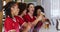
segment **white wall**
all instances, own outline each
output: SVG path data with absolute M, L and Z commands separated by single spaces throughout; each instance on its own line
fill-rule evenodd
M 37 0 L 36 3 L 37 1 L 37 5 L 41 5 L 41 0 Z
M 53 27 L 50 28 L 52 28 L 51 31 L 52 32 L 57 32 L 56 29 L 56 19 L 59 15 L 60 18 L 60 0 L 40 0 L 42 1 L 41 4 L 44 8 L 45 9 L 45 13 L 48 18 L 53 20 L 54 24 Z M 52 22 L 52 21 L 51 20 L 51 22 Z
M 51 11 L 51 0 L 42 0 L 42 3 L 41 4 L 44 8 L 45 13 L 48 18 L 50 18 L 51 14 L 50 15 Z

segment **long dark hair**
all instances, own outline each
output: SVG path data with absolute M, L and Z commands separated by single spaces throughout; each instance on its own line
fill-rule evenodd
M 26 8 L 27 10 L 27 4 L 25 3 L 18 3 L 19 9 L 20 10 L 18 14 L 19 15 L 21 15 Z
M 38 6 L 35 6 L 34 16 L 37 16 L 37 10 L 40 9 L 42 13 L 43 12 L 44 14 L 44 8 L 40 5 L 36 5 Z
M 27 6 L 27 14 L 29 12 L 28 7 L 29 9 L 30 5 L 35 5 L 33 3 L 29 3 Z
M 7 3 L 4 7 L 5 11 L 4 9 L 6 16 L 7 17 L 8 16 L 12 18 L 11 9 L 12 6 L 15 6 L 13 5 L 17 3 L 13 1 L 11 1 Z

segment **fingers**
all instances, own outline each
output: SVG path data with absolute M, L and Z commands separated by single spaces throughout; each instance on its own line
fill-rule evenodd
M 16 30 L 14 29 L 10 30 L 8 31 L 10 32 L 16 32 Z

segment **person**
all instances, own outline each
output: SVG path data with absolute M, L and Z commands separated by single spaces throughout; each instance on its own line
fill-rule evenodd
M 34 27 L 39 21 L 40 19 L 40 22 L 43 18 L 42 19 L 42 14 L 39 14 L 41 15 L 36 18 L 34 17 L 36 16 L 33 16 L 34 11 L 35 7 L 34 9 L 34 4 L 33 3 L 29 3 L 27 6 L 27 12 L 25 16 L 24 14 L 24 18 L 23 16 L 24 20 L 28 23 L 31 23 L 32 26 L 29 32 L 33 32 Z
M 31 26 L 28 22 L 27 24 L 24 19 L 23 18 L 23 17 L 26 13 L 27 9 L 26 11 L 27 4 L 25 3 L 18 3 L 19 9 L 18 17 L 15 17 L 20 21 L 18 22 L 21 27 L 20 28 L 21 31 L 19 32 L 28 32 Z
M 12 1 L 8 2 L 4 7 L 4 9 L 6 16 L 4 24 L 4 32 L 19 32 L 19 25 L 17 21 L 18 21 L 15 16 L 17 16 L 19 11 L 18 4 L 16 2 Z
M 35 5 L 35 10 L 33 14 L 35 17 L 35 18 L 39 16 L 42 11 L 44 14 L 44 8 L 42 6 L 38 5 L 36 7 Z M 42 27 L 43 23 L 41 20 L 40 22 L 38 22 L 34 28 L 34 31 L 37 32 L 38 32 L 41 27 Z
M 34 15 L 33 17 L 34 8 L 34 4 L 33 3 L 29 3 L 27 6 L 27 14 L 23 17 L 27 17 L 26 18 L 25 20 L 28 22 L 33 22 L 35 19 Z M 27 19 L 28 19 L 29 20 L 27 20 Z
M 48 21 L 47 22 L 50 23 L 49 21 L 50 20 L 46 18 L 44 12 L 45 14 L 44 9 L 42 6 L 38 5 L 36 6 L 35 7 L 34 16 L 37 17 L 42 13 L 43 15 L 44 20 L 43 18 L 42 21 L 38 22 L 36 26 L 35 27 L 34 31 L 39 32 L 40 28 L 43 26 L 44 22 Z

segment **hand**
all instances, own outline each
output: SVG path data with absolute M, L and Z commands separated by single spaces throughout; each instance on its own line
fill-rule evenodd
M 37 17 L 37 18 L 40 22 L 43 18 L 43 15 L 41 13 L 40 16 Z
M 28 30 L 30 30 L 32 26 L 31 22 L 28 22 L 27 29 Z
M 25 26 L 25 30 L 24 28 L 22 32 L 28 32 L 31 28 L 32 24 L 31 26 L 31 23 L 27 23 L 26 28 Z
M 14 29 L 10 30 L 7 32 L 16 32 L 16 30 Z
M 45 22 L 46 21 L 46 17 L 43 17 L 42 22 Z

